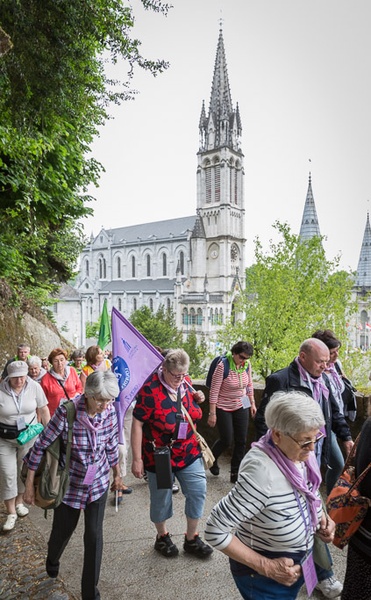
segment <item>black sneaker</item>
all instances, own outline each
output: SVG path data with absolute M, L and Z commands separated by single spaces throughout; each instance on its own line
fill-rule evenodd
M 156 537 L 154 548 L 165 557 L 170 557 L 177 556 L 179 553 L 177 546 L 172 542 L 171 537 L 168 532 L 160 537 Z
M 192 554 L 201 558 L 205 558 L 209 556 L 213 553 L 213 549 L 208 545 L 202 541 L 198 534 L 196 534 L 192 541 L 188 541 L 186 535 L 185 538 L 183 548 L 186 553 Z
M 220 469 L 216 460 L 210 468 L 210 472 L 215 476 L 218 476 L 220 472 Z
M 59 560 L 58 562 L 53 564 L 47 557 L 46 562 L 46 571 L 49 577 L 51 578 L 55 578 L 58 576 L 59 572 Z

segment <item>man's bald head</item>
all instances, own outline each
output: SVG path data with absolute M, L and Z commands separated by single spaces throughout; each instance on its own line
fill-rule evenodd
M 314 377 L 320 377 L 322 374 L 329 360 L 329 349 L 321 340 L 314 338 L 307 338 L 301 345 L 299 351 L 299 362 L 308 373 Z

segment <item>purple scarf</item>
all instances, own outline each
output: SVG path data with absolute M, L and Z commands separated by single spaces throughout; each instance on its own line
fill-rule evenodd
M 321 505 L 321 499 L 315 494 L 321 483 L 321 474 L 315 457 L 313 452 L 310 453 L 306 463 L 308 480 L 312 485 L 312 490 L 309 489 L 306 481 L 300 471 L 296 468 L 294 463 L 284 455 L 282 451 L 273 443 L 271 429 L 257 442 L 252 443 L 251 445 L 260 449 L 269 456 L 292 486 L 292 487 L 305 496 L 309 507 L 313 528 L 316 529 L 318 522 L 317 508 Z
M 317 378 L 311 376 L 303 367 L 297 357 L 295 360 L 298 367 L 299 372 L 301 380 L 312 390 L 314 399 L 320 404 L 321 394 L 327 400 L 329 396 L 329 391 L 323 380 L 322 375 Z
M 340 395 L 341 395 L 345 388 L 344 383 L 336 368 L 334 363 L 329 363 L 326 369 L 327 373 L 331 377 L 332 377 L 334 384 L 338 391 Z

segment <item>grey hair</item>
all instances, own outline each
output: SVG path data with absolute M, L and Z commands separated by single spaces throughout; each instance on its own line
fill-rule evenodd
M 36 365 L 39 367 L 41 367 L 42 363 L 41 359 L 39 356 L 35 355 L 28 357 L 27 361 L 28 366 L 31 366 Z
M 92 398 L 100 398 L 104 400 L 110 400 L 116 398 L 120 393 L 117 379 L 115 374 L 110 371 L 95 371 L 87 377 L 85 385 L 85 396 Z
M 318 403 L 311 397 L 303 392 L 295 391 L 289 391 L 287 392 L 278 392 L 274 393 L 265 410 L 265 420 L 268 428 L 277 430 L 284 434 L 293 436 L 315 429 L 321 428 L 325 423 L 323 413 Z
M 187 372 L 189 368 L 189 357 L 187 353 L 182 349 L 170 349 L 166 355 L 163 363 L 163 367 L 172 372 Z

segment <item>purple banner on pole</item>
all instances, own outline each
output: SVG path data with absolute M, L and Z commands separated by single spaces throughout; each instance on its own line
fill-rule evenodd
M 116 400 L 115 405 L 119 423 L 119 431 L 120 443 L 124 442 L 122 432 L 125 413 L 146 380 L 163 361 L 163 357 L 129 321 L 116 309 L 112 308 L 111 318 L 112 340 L 112 369 L 118 380 L 120 393 Z

